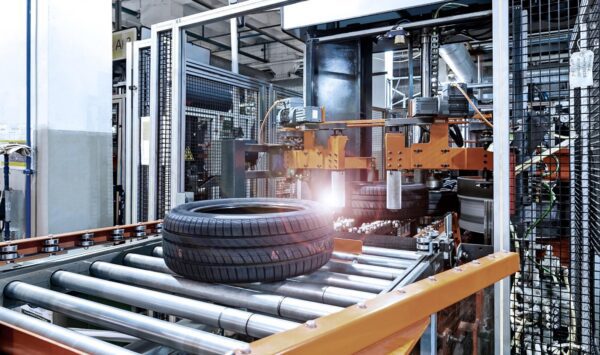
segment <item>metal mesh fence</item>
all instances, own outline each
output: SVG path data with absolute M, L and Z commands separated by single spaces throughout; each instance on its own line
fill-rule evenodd
M 258 131 L 258 91 L 235 86 L 229 83 L 220 82 L 192 75 L 187 75 L 186 86 L 186 123 L 185 146 L 185 191 L 193 192 L 195 200 L 200 200 L 220 198 L 221 194 L 219 190 L 219 177 L 221 173 L 221 161 L 228 157 L 222 157 L 221 148 L 222 139 L 239 139 L 256 140 Z M 246 186 L 248 197 L 256 196 L 256 181 L 248 181 Z
M 139 111 L 140 127 L 142 127 L 142 117 L 146 117 L 150 116 L 150 57 L 151 49 L 149 47 L 139 49 L 138 86 Z M 140 160 L 138 167 L 138 197 L 137 221 L 148 221 L 148 208 L 149 166 Z M 139 136 L 139 142 L 142 142 L 142 128 L 137 133 Z M 139 151 L 138 153 L 141 158 L 142 154 L 142 143 L 138 146 Z
M 162 218 L 170 210 L 171 182 L 171 136 L 172 118 L 171 114 L 172 102 L 172 88 L 171 84 L 172 76 L 172 33 L 170 30 L 158 33 L 158 145 L 157 143 L 158 151 L 157 168 L 158 172 L 157 183 L 157 217 Z
M 600 252 L 594 246 L 600 225 L 599 161 L 600 138 L 599 87 L 598 18 L 599 6 L 597 1 L 552 0 L 536 1 L 511 0 L 511 161 L 513 161 L 511 195 L 515 203 L 511 218 L 512 246 L 521 254 L 521 271 L 513 279 L 511 303 L 512 352 L 520 354 L 596 354 L 600 352 L 600 279 Z M 593 53 L 593 60 L 589 60 L 589 52 Z

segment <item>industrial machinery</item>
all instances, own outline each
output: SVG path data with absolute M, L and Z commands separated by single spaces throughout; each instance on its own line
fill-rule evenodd
M 340 336 L 349 351 L 411 350 L 419 337 L 422 352 L 463 353 L 595 354 L 600 348 L 600 252 L 599 135 L 599 1 L 510 1 L 510 7 L 503 1 L 366 1 L 341 13 L 334 1 L 250 1 L 155 25 L 150 39 L 129 46 L 133 76 L 129 78 L 132 130 L 125 135 L 132 159 L 124 166 L 125 221 L 139 224 L 0 245 L 5 264 L 0 280 L 5 308 L 23 307 L 21 312 L 45 316 L 36 306 L 94 324 L 135 351 L 157 344 L 182 351 L 297 353 L 339 352 Z M 260 197 L 281 197 L 316 200 L 336 214 L 333 259 L 316 271 L 275 283 L 208 285 L 173 275 L 161 257 L 159 222 L 141 222 L 163 218 L 172 208 L 186 201 Z M 184 58 L 190 28 L 285 4 L 281 27 L 305 42 L 304 95 Z M 126 305 L 131 311 L 116 311 L 96 300 L 82 300 L 89 294 Z M 491 290 L 483 288 L 518 269 L 518 274 Z M 67 321 L 60 330 L 52 328 L 62 340 L 82 337 L 64 330 Z M 513 254 L 493 251 L 510 248 L 520 255 L 519 266 Z M 192 303 L 197 313 L 177 306 Z M 81 305 L 83 314 L 63 305 Z M 40 334 L 34 324 L 27 324 L 31 332 Z M 57 291 L 77 292 L 67 297 Z M 478 274 L 477 268 L 493 271 Z
M 162 259 L 161 235 L 162 223 L 153 222 L 28 239 L 0 244 L 3 251 L 12 250 L 13 259 L 1 262 L 0 283 L 2 306 L 0 310 L 0 349 L 4 352 L 59 350 L 64 353 L 135 353 L 170 349 L 190 353 L 308 353 L 340 350 L 339 339 L 344 338 L 343 352 L 380 352 L 395 349 L 406 354 L 421 341 L 421 350 L 435 346 L 436 337 L 421 336 L 430 322 L 429 316 L 517 271 L 519 266 L 517 254 L 505 252 L 493 254 L 439 273 L 445 255 L 438 251 L 452 233 L 451 218 L 434 222 L 418 240 L 417 251 L 368 246 L 374 242 L 339 238 L 335 240 L 333 258 L 317 272 L 274 283 L 257 283 L 232 285 L 203 283 L 175 276 Z

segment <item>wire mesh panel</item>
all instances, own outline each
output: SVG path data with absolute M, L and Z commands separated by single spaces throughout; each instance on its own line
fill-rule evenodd
M 513 247 L 521 254 L 521 272 L 514 276 L 511 299 L 512 351 L 521 354 L 555 354 L 559 353 L 596 354 L 600 352 L 600 282 L 600 265 L 599 250 L 594 247 L 600 225 L 600 161 L 598 155 L 600 144 L 598 41 L 598 1 L 553 0 L 535 1 L 512 0 L 511 37 L 511 198 L 515 203 L 511 213 Z
M 163 218 L 170 208 L 171 186 L 171 156 L 172 104 L 172 88 L 171 84 L 172 78 L 172 33 L 170 30 L 158 33 L 158 135 L 157 184 L 157 218 Z
M 372 155 L 375 159 L 376 167 L 378 171 L 378 180 L 385 180 L 384 151 L 384 135 L 385 127 L 371 127 L 372 143 Z M 386 119 L 386 111 L 381 109 L 372 109 L 372 119 Z
M 139 114 L 140 123 L 139 138 L 140 145 L 138 146 L 140 159 L 140 163 L 138 166 L 138 198 L 137 221 L 148 221 L 148 199 L 149 177 L 149 162 L 144 160 L 150 158 L 141 152 L 144 150 L 144 139 L 143 135 L 144 119 L 150 117 L 150 47 L 146 47 L 139 50 L 138 84 Z
M 219 181 L 223 160 L 232 157 L 223 157 L 221 151 L 221 143 L 223 139 L 242 139 L 256 141 L 258 131 L 258 91 L 250 89 L 239 87 L 229 83 L 212 80 L 189 74 L 186 81 L 186 117 L 185 150 L 185 190 L 194 193 L 194 200 L 200 200 L 220 198 Z M 248 197 L 256 195 L 256 183 L 249 181 L 246 187 Z M 250 169 L 256 164 L 247 163 Z

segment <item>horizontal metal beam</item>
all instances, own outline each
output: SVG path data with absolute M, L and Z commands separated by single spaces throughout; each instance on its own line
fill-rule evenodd
M 231 51 L 231 46 L 206 37 L 201 36 L 187 30 L 186 34 L 194 39 L 199 41 L 203 41 L 216 46 L 227 51 Z M 269 63 L 269 61 L 263 58 L 254 55 L 247 52 L 238 50 L 238 53 L 247 57 L 263 63 Z
M 260 34 L 286 46 L 298 52 L 303 53 L 303 50 L 286 42 L 263 30 L 263 28 L 260 28 L 251 24 L 246 21 L 244 24 L 245 27 Z M 214 6 L 203 1 L 197 0 L 193 0 L 194 2 L 211 10 L 216 8 Z
M 255 311 L 291 319 L 306 321 L 339 311 L 342 308 L 329 305 L 288 297 L 263 293 L 237 287 L 226 285 L 204 283 L 173 276 L 169 274 L 145 270 L 102 262 L 94 262 L 90 268 L 91 274 L 97 277 L 160 290 L 199 299 L 208 300 L 233 307 L 249 309 Z M 125 258 L 133 259 L 134 254 L 128 254 Z
M 492 16 L 492 10 L 482 11 L 462 14 L 458 15 L 425 20 L 405 23 L 401 25 L 405 29 L 417 29 L 427 27 L 431 27 L 476 20 L 480 18 Z M 327 36 L 319 37 L 317 41 L 322 42 L 334 41 L 367 36 L 372 36 L 387 32 L 395 26 L 385 26 L 381 27 L 338 34 Z
M 73 349 L 86 353 L 103 355 L 126 354 L 132 355 L 137 353 L 132 352 L 120 347 L 76 332 L 11 310 L 6 308 L 0 307 L 0 325 L 3 323 L 26 331 L 37 335 Z M 18 351 L 26 349 L 6 349 L 2 346 L 9 344 L 9 335 L 3 332 L 3 338 L 0 347 L 1 351 Z M 44 351 L 50 351 L 47 347 Z M 34 346 L 30 342 L 29 346 Z
M 82 321 L 118 331 L 154 342 L 168 346 L 174 349 L 192 353 L 198 353 L 203 352 L 219 354 L 234 351 L 242 351 L 247 349 L 248 344 L 240 341 L 206 332 L 193 329 L 128 311 L 94 302 L 18 281 L 14 281 L 5 287 L 4 292 L 5 296 L 35 305 L 50 310 L 61 313 Z
M 338 353 L 340 348 L 340 339 L 343 339 L 344 352 L 355 353 L 404 330 L 410 327 L 416 322 L 427 318 L 431 315 L 514 273 L 519 270 L 519 257 L 517 253 L 500 252 L 414 283 L 392 292 L 380 295 L 361 304 L 347 308 L 337 313 L 317 319 L 308 326 L 300 327 L 250 343 L 252 353 L 289 354 Z
M 260 338 L 282 331 L 291 329 L 299 325 L 298 323 L 226 307 L 151 290 L 64 271 L 57 271 L 51 277 L 52 284 L 65 289 L 79 292 L 107 299 L 188 319 L 204 324 L 238 333 Z
M 291 4 L 302 1 L 303 0 L 249 0 L 230 5 L 217 8 L 207 11 L 172 20 L 166 21 L 153 25 L 153 27 L 162 28 L 176 27 L 183 28 L 195 26 L 208 23 L 231 19 L 231 18 L 244 16 L 249 14 L 258 12 Z

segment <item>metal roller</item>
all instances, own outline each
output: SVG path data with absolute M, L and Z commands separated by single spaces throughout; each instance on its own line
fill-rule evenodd
M 188 319 L 204 324 L 259 338 L 297 327 L 298 323 L 208 303 L 132 286 L 122 284 L 64 271 L 56 271 L 51 278 L 51 284 L 67 289 L 107 299 Z
M 378 247 L 367 246 L 363 246 L 362 251 L 363 254 L 370 255 L 381 256 L 400 259 L 411 260 L 416 260 L 422 257 L 419 253 L 412 251 L 401 250 L 384 248 Z
M 348 274 L 375 278 L 387 280 L 393 280 L 404 273 L 404 269 L 387 268 L 385 267 L 362 264 L 335 260 L 331 260 L 321 268 L 321 270 Z
M 312 283 L 316 284 L 333 286 L 355 290 L 369 292 L 378 293 L 384 290 L 391 282 L 369 277 L 350 275 L 319 270 L 310 274 L 298 276 L 291 279 L 293 281 Z
M 355 262 L 363 264 L 371 265 L 380 266 L 391 268 L 396 268 L 405 269 L 414 265 L 414 261 L 407 260 L 403 260 L 395 258 L 386 257 L 374 255 L 356 254 L 347 253 L 343 252 L 339 252 L 333 251 L 333 258 L 345 261 Z
M 138 354 L 136 353 L 115 345 L 96 339 L 56 325 L 13 311 L 0 306 L 0 322 L 10 324 L 27 331 L 44 337 L 79 351 L 86 353 L 102 355 L 114 355 L 118 354 L 129 355 Z
M 200 299 L 209 300 L 233 307 L 249 309 L 263 313 L 304 321 L 327 315 L 341 310 L 343 308 L 282 296 L 265 294 L 237 287 L 225 285 L 204 283 L 173 276 L 169 274 L 145 270 L 98 261 L 92 264 L 90 268 L 91 274 L 98 277 L 174 293 Z
M 378 294 L 330 286 L 326 286 L 290 281 L 286 282 L 260 283 L 244 284 L 243 287 L 266 292 L 270 292 L 282 295 L 304 299 L 343 307 L 347 307 L 374 298 Z
M 220 354 L 233 351 L 248 351 L 249 347 L 247 343 L 206 332 L 193 329 L 109 306 L 24 283 L 18 280 L 7 285 L 4 290 L 5 296 L 29 303 L 54 311 L 61 313 L 82 321 L 118 331 L 170 347 L 177 350 L 193 353 L 203 352 Z
M 154 248 L 152 252 L 152 255 L 156 257 L 164 257 L 163 250 L 162 246 L 158 246 Z
M 364 292 L 356 290 L 324 285 L 326 279 L 318 276 L 312 279 L 311 283 L 302 283 L 294 281 L 283 281 L 275 283 L 263 284 L 242 284 L 241 286 L 257 290 L 268 291 L 275 290 L 274 293 L 287 296 L 300 298 L 306 300 L 325 303 L 333 305 L 345 307 L 375 297 L 375 293 Z M 166 265 L 163 259 L 136 254 L 127 254 L 122 262 L 127 265 L 139 268 L 163 273 L 174 274 Z M 270 285 L 277 285 L 280 287 L 271 288 Z M 343 282 L 344 280 L 337 278 L 338 282 Z M 375 290 L 374 292 L 379 292 L 382 290 Z M 316 279 L 321 279 L 318 283 Z M 348 279 L 344 281 L 348 284 Z M 300 276 L 299 281 L 303 278 Z M 354 285 L 358 288 L 360 286 Z
M 123 263 L 124 265 L 142 269 L 147 270 L 176 275 L 176 273 L 170 270 L 162 258 L 130 253 L 124 256 Z

